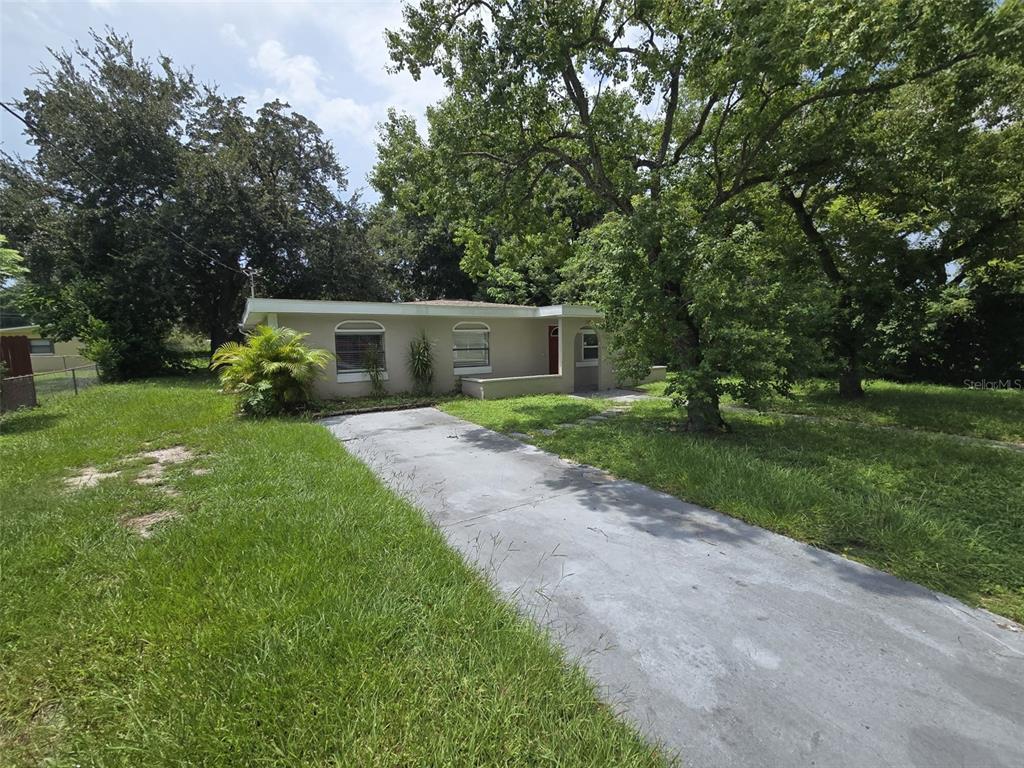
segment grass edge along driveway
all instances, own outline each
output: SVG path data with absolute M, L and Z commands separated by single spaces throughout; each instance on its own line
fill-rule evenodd
M 0 750 L 11 764 L 163 765 L 264 763 L 278 765 L 664 765 L 666 758 L 600 701 L 588 679 L 541 632 L 496 597 L 490 586 L 456 555 L 417 510 L 386 489 L 322 427 L 297 421 L 246 421 L 232 416 L 230 403 L 205 378 L 98 387 L 49 407 L 7 416 L 0 425 L 3 589 L 0 593 Z M 167 467 L 157 485 L 135 482 L 153 468 L 139 453 L 186 445 L 193 458 Z M 180 516 L 155 525 L 146 540 L 118 521 L 169 511 Z M 118 474 L 76 491 L 65 487 L 63 478 L 85 467 Z
M 771 414 L 729 412 L 732 434 L 706 438 L 675 431 L 679 417 L 665 398 L 637 402 L 629 412 L 604 421 L 559 428 L 559 424 L 576 422 L 607 407 L 607 401 L 550 396 L 491 401 L 459 400 L 441 406 L 446 412 L 497 431 L 526 433 L 538 447 L 733 516 L 750 523 L 840 554 L 1024 623 L 1024 453 L 970 444 L 922 431 L 879 429 L 867 424 L 839 420 L 807 421 Z

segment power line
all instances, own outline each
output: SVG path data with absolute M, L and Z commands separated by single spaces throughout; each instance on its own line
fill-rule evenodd
M 90 169 L 81 164 L 78 160 L 64 153 L 28 118 L 18 113 L 7 103 L 0 102 L 2 108 L 25 126 L 37 140 L 44 143 L 62 155 L 80 170 L 104 186 L 106 182 Z M 253 270 L 243 270 L 225 263 L 194 245 L 166 226 L 154 217 L 153 222 L 165 232 L 212 263 L 226 269 L 245 276 L 250 281 L 250 295 L 255 297 L 255 283 Z M 135 205 L 134 201 L 129 200 L 129 203 Z

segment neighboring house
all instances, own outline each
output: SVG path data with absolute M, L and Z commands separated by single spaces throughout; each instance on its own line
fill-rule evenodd
M 343 397 L 369 394 L 371 381 L 365 362 L 371 345 L 381 351 L 384 385 L 389 392 L 406 392 L 414 388 L 408 365 L 410 343 L 424 330 L 433 347 L 434 390 L 438 392 L 460 391 L 471 396 L 484 399 L 543 393 L 566 393 L 613 388 L 621 383 L 614 370 L 600 322 L 602 314 L 589 306 L 567 305 L 538 307 L 450 300 L 391 303 L 250 298 L 247 302 L 241 326 L 250 328 L 260 324 L 291 328 L 308 334 L 307 344 L 334 351 L 335 363 L 315 385 L 320 397 Z M 663 378 L 664 368 L 652 369 L 652 378 Z
M 90 364 L 90 361 L 81 354 L 81 342 L 77 339 L 64 342 L 54 341 L 44 337 L 40 334 L 39 327 L 35 325 L 20 326 L 0 328 L 0 335 L 7 336 L 26 336 L 29 340 L 33 373 L 61 370 Z

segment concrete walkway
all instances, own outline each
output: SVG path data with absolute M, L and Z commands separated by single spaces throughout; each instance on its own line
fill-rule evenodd
M 1024 765 L 1024 635 L 1006 620 L 877 571 L 630 482 L 614 479 L 430 408 L 333 418 L 323 423 L 390 484 L 425 510 L 457 548 L 585 665 L 607 699 L 634 720 L 646 735 L 679 751 L 686 766 L 792 768 L 798 766 L 1011 768 Z

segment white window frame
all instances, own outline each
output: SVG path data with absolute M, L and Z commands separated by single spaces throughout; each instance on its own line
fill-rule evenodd
M 491 363 L 490 334 L 491 330 L 488 324 L 478 321 L 463 321 L 455 324 L 452 330 L 453 370 L 454 375 L 459 376 L 487 373 L 491 373 L 493 369 Z M 464 332 L 480 333 L 481 331 L 485 332 L 487 357 L 487 363 L 483 365 L 458 366 L 454 359 L 456 348 L 455 341 L 457 333 Z
M 364 370 L 352 370 L 341 372 L 337 370 L 337 336 L 342 335 L 377 335 L 381 336 L 380 345 L 382 354 L 384 358 L 384 364 L 380 380 L 387 381 L 389 378 L 387 368 L 386 341 L 386 327 L 378 321 L 367 319 L 353 319 L 338 323 L 335 328 L 335 342 L 336 376 L 337 382 L 342 383 L 367 382 L 371 380 L 368 372 Z
M 53 341 L 54 340 L 38 338 L 39 339 L 30 339 L 30 355 L 48 355 L 52 356 L 55 355 L 55 345 Z M 48 351 L 42 352 L 32 351 L 32 344 L 44 343 L 48 345 Z
M 579 330 L 581 341 L 580 352 L 580 356 L 575 362 L 576 367 L 597 367 L 600 363 L 600 340 L 596 330 L 590 327 L 584 327 Z M 596 349 L 598 357 L 590 359 L 585 357 L 587 349 Z M 587 345 L 586 340 L 589 334 L 593 335 L 597 341 L 594 345 Z

